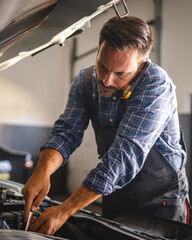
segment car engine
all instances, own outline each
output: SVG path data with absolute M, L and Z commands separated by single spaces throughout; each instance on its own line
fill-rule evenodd
M 187 225 L 182 223 L 159 219 L 153 219 L 140 216 L 126 216 L 123 218 L 113 221 L 105 219 L 98 215 L 82 209 L 69 218 L 67 222 L 56 232 L 54 236 L 43 235 L 41 234 L 24 231 L 26 225 L 24 222 L 24 199 L 21 191 L 24 185 L 4 179 L 0 179 L 0 239 L 27 239 L 44 240 L 48 239 L 89 240 L 115 240 L 117 239 L 122 240 L 126 239 L 131 240 L 142 240 L 146 239 L 150 240 L 154 239 L 165 240 L 187 240 L 192 239 L 192 225 Z M 46 208 L 60 204 L 59 202 L 52 200 L 48 197 L 46 197 L 34 215 L 37 219 Z

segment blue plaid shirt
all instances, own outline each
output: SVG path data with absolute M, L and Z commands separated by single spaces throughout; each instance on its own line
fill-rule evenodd
M 105 195 L 109 194 L 116 189 L 121 188 L 132 180 L 141 169 L 152 146 L 155 144 L 176 171 L 180 169 L 183 163 L 183 160 L 186 154 L 180 144 L 180 133 L 177 109 L 177 104 L 174 85 L 165 71 L 158 66 L 151 63 L 148 69 L 143 76 L 140 82 L 131 95 L 127 100 L 122 100 L 120 92 L 110 98 L 105 98 L 99 95 L 97 85 L 97 81 L 95 68 L 92 75 L 93 89 L 93 101 L 95 109 L 99 111 L 99 120 L 101 128 L 106 128 L 118 126 L 117 133 L 114 141 L 107 153 L 103 157 L 101 162 L 93 169 L 92 169 L 83 182 L 90 188 L 96 192 Z M 42 148 L 52 148 L 58 151 L 62 154 L 65 163 L 71 155 L 82 142 L 84 132 L 88 125 L 89 119 L 83 103 L 82 81 L 85 69 L 82 69 L 79 74 L 74 80 L 71 87 L 67 104 L 64 112 L 55 123 L 46 143 Z M 121 109 L 122 101 L 126 106 L 126 110 L 121 121 L 119 123 L 119 116 Z

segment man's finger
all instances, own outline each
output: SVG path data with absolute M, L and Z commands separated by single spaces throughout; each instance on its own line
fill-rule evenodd
M 34 220 L 36 219 L 33 219 L 32 223 L 29 228 L 29 230 L 35 232 L 39 232 L 42 227 L 45 223 L 45 220 L 42 216 L 42 214 L 38 219 Z
M 32 212 L 36 211 L 36 210 L 40 205 L 46 196 L 46 195 L 41 192 L 40 193 L 34 200 L 31 207 L 31 211 L 34 211 Z
M 30 212 L 33 201 L 33 199 L 31 198 L 27 198 L 25 199 L 24 214 L 24 220 L 26 223 L 29 215 L 29 211 Z
M 38 233 L 50 235 L 53 235 L 53 230 L 52 232 L 51 228 L 48 228 L 46 223 L 45 223 L 42 225 L 41 226 L 38 231 Z

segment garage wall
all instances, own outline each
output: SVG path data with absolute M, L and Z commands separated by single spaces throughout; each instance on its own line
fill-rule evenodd
M 185 140 L 187 148 L 188 158 L 186 169 L 190 185 L 190 195 L 192 200 L 192 190 L 191 192 L 192 180 L 191 170 L 192 162 L 192 152 L 191 145 L 192 141 L 191 108 L 192 80 L 191 75 L 191 59 L 192 51 L 191 42 L 192 34 L 191 27 L 192 17 L 191 13 L 192 7 L 192 0 L 170 0 L 168 1 L 164 0 L 162 7 L 162 46 L 161 51 L 162 59 L 161 64 L 163 68 L 167 70 L 173 81 L 176 86 L 176 90 L 178 102 L 178 106 L 181 128 L 184 132 Z
M 70 50 L 70 43 L 66 43 L 66 47 L 54 46 L 47 51 L 42 52 L 34 57 L 29 57 L 8 68 L 0 72 L 0 123 L 38 126 L 51 126 L 54 121 L 63 110 L 66 102 L 69 85 L 69 72 Z
M 177 87 L 178 107 L 181 114 L 185 113 L 189 114 L 191 110 L 190 96 L 192 92 L 191 66 L 191 62 L 192 46 L 191 47 L 192 32 L 191 27 L 192 17 L 191 13 L 192 9 L 192 0 L 168 0 L 170 1 L 163 0 L 162 19 L 163 23 L 162 34 L 162 60 L 161 64 L 163 68 L 165 68 L 173 79 L 173 81 Z

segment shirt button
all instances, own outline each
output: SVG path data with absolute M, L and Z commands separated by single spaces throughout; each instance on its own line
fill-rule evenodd
M 116 100 L 116 97 L 114 95 L 113 100 Z
M 112 122 L 113 122 L 113 119 L 110 118 L 109 121 Z

